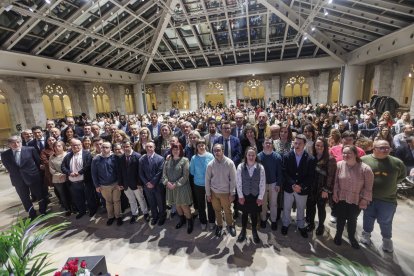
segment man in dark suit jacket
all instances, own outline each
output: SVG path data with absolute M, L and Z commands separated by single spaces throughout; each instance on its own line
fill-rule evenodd
M 35 148 L 31 147 L 21 147 L 22 139 L 18 136 L 13 136 L 8 139 L 8 144 L 10 148 L 1 154 L 1 159 L 5 167 L 9 173 L 12 184 L 15 188 L 22 202 L 25 209 L 29 214 L 32 219 L 36 217 L 36 212 L 30 198 L 30 192 L 39 200 L 39 211 L 42 215 L 46 213 L 47 203 L 47 197 L 42 187 L 43 183 L 40 171 L 40 158 Z
M 139 175 L 145 191 L 151 211 L 152 218 L 151 225 L 155 225 L 158 220 L 158 225 L 163 225 L 165 221 L 166 217 L 165 202 L 165 188 L 160 180 L 162 175 L 164 160 L 161 156 L 155 153 L 155 144 L 152 142 L 148 142 L 146 145 L 146 149 L 147 153 L 140 158 L 139 163 Z
M 131 214 L 132 214 L 130 222 L 132 225 L 136 220 L 139 213 L 138 205 L 137 204 L 137 200 L 144 215 L 144 219 L 149 222 L 149 217 L 147 203 L 146 203 L 143 191 L 143 186 L 139 176 L 139 159 L 141 158 L 141 154 L 134 152 L 132 147 L 134 143 L 127 141 L 123 143 L 124 154 L 119 158 L 118 167 L 118 185 L 123 188 L 128 199 L 131 209 Z
M 223 145 L 224 152 L 225 156 L 231 159 L 234 163 L 236 167 L 238 166 L 241 161 L 242 158 L 241 153 L 241 146 L 240 142 L 238 138 L 231 135 L 231 127 L 229 122 L 227 121 L 223 121 L 222 124 L 222 136 L 217 138 L 214 142 L 214 145 L 218 143 Z
M 71 150 L 64 158 L 61 166 L 62 172 L 68 176 L 70 190 L 73 202 L 74 202 L 79 212 L 75 219 L 79 219 L 86 214 L 86 209 L 85 200 L 87 201 L 89 212 L 89 216 L 91 217 L 96 213 L 97 207 L 95 195 L 95 189 L 92 182 L 91 168 L 92 158 L 91 153 L 82 149 L 82 145 L 80 140 L 76 139 L 71 139 Z
M 28 143 L 28 146 L 33 147 L 34 147 L 39 155 L 40 155 L 41 151 L 45 148 L 46 144 L 46 140 L 44 136 L 42 128 L 39 126 L 35 126 L 31 128 L 34 136 L 34 139 Z
M 409 175 L 412 168 L 413 170 L 414 166 L 414 153 L 413 155 L 414 147 L 414 136 L 411 136 L 406 139 L 407 144 L 403 145 L 400 147 L 396 149 L 395 154 L 396 157 L 403 161 L 407 169 L 407 175 Z
M 234 117 L 235 119 L 236 125 L 231 131 L 231 135 L 236 137 L 240 140 L 244 139 L 243 138 L 243 131 L 245 127 L 245 123 L 244 114 L 241 112 L 237 112 Z
M 289 225 L 291 221 L 291 209 L 294 201 L 296 202 L 297 210 L 297 225 L 302 236 L 307 239 L 308 235 L 305 226 L 304 214 L 306 206 L 307 198 L 313 184 L 316 165 L 315 159 L 304 150 L 306 142 L 306 137 L 299 133 L 294 140 L 294 149 L 283 156 L 283 175 L 284 181 L 283 185 L 284 191 L 284 204 L 282 224 L 282 234 L 287 235 Z
M 147 126 L 150 131 L 152 140 L 153 140 L 159 136 L 160 134 L 161 136 L 161 125 L 158 121 L 158 115 L 154 112 L 150 114 L 151 122 L 148 126 Z

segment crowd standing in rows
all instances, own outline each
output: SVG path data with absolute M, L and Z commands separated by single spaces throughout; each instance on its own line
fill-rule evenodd
M 276 231 L 281 218 L 281 233 L 287 236 L 292 222 L 292 209 L 296 208 L 296 226 L 300 235 L 305 238 L 316 228 L 316 235 L 324 235 L 327 203 L 331 208 L 331 220 L 337 227 L 334 243 L 341 246 L 343 232 L 346 224 L 350 244 L 354 248 L 360 248 L 355 229 L 358 216 L 363 209 L 363 230 L 360 241 L 369 246 L 375 221 L 379 223 L 383 240 L 382 249 L 387 252 L 393 252 L 392 223 L 397 204 L 397 185 L 409 174 L 414 165 L 414 147 L 413 124 L 408 113 L 391 114 L 387 111 L 377 115 L 374 108 L 360 104 L 354 107 L 304 104 L 288 105 L 272 102 L 266 107 L 202 107 L 196 112 L 181 114 L 174 109 L 168 114 L 131 115 L 103 114 L 92 120 L 84 114 L 76 119 L 71 117 L 59 121 L 47 120 L 46 129 L 36 126 L 8 139 L 9 150 L 2 153 L 2 160 L 10 175 L 11 181 L 30 217 L 38 215 L 31 202 L 38 201 L 40 214 L 45 214 L 49 200 L 49 188 L 53 188 L 61 206 L 69 217 L 74 212 L 78 220 L 88 213 L 92 218 L 100 207 L 105 208 L 107 213 L 107 225 L 123 225 L 125 210 L 130 207 L 130 223 L 136 223 L 142 214 L 142 222 L 161 226 L 166 222 L 168 210 L 172 218 L 176 213 L 178 217 L 177 229 L 187 224 L 187 233 L 192 233 L 197 217 L 202 231 L 213 231 L 218 238 L 225 232 L 236 237 L 235 223 L 241 211 L 241 230 L 236 241 L 244 242 L 250 217 L 253 241 L 259 243 L 258 228 L 267 228 L 269 218 L 271 230 Z M 314 221 L 318 213 L 318 226 Z

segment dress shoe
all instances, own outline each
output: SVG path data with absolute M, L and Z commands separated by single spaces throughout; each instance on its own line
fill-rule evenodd
M 229 234 L 233 237 L 237 236 L 236 235 L 236 230 L 234 226 L 227 226 L 227 230 Z
M 207 227 L 207 224 L 201 223 L 201 229 L 202 231 L 206 231 Z
M 288 233 L 288 227 L 284 226 L 283 225 L 281 231 L 282 235 L 287 235 Z
M 299 231 L 302 237 L 304 238 L 308 238 L 308 234 L 306 228 L 299 228 Z
M 267 228 L 266 227 L 267 221 L 265 220 L 264 222 L 263 219 L 260 223 L 260 227 L 263 229 Z
M 222 235 L 222 226 L 216 226 L 215 232 L 215 236 L 217 237 L 221 237 Z
M 78 219 L 82 218 L 85 214 L 86 213 L 79 213 L 76 215 L 76 219 Z
M 162 226 L 165 222 L 166 219 L 163 217 L 161 218 L 160 218 L 158 222 L 158 226 Z
M 111 218 L 107 220 L 106 224 L 109 226 L 113 224 L 115 220 L 115 218 Z
M 271 225 L 271 230 L 276 231 L 277 229 L 277 222 L 272 222 Z
M 199 213 L 198 210 L 196 210 L 192 213 L 192 217 L 194 218 L 198 217 Z
M 89 211 L 89 217 L 93 217 L 96 213 L 97 210 L 91 210 L 93 211 Z
M 342 237 L 337 235 L 334 237 L 334 243 L 339 246 L 342 244 Z
M 323 234 L 325 230 L 325 229 L 324 225 L 319 225 L 316 230 L 316 235 L 318 236 L 323 235 Z
M 243 242 L 246 238 L 246 229 L 244 228 L 243 227 L 238 237 L 237 242 Z
M 181 228 L 185 223 L 185 216 L 183 215 L 181 216 L 179 216 L 179 221 L 175 227 L 177 229 Z
M 358 242 L 355 238 L 351 239 L 350 238 L 350 242 L 351 246 L 355 249 L 360 249 L 360 246 Z
M 191 234 L 193 230 L 193 219 L 191 218 L 192 219 L 187 219 L 187 234 Z
M 65 216 L 67 216 L 67 217 L 71 215 L 71 211 L 70 210 L 65 212 Z
M 239 216 L 239 214 L 237 210 L 235 210 L 233 214 L 233 219 L 237 219 Z
M 212 231 L 216 229 L 216 224 L 214 223 L 210 223 L 209 226 L 209 230 Z
M 117 225 L 120 226 L 123 224 L 123 219 L 124 218 L 120 217 L 118 218 L 117 219 Z
M 315 229 L 315 225 L 313 223 L 309 223 L 311 224 L 308 224 L 305 228 L 307 232 L 311 232 Z
M 130 224 L 134 224 L 136 222 L 137 216 L 133 215 L 132 215 L 130 220 Z
M 254 243 L 258 244 L 258 243 L 262 242 L 261 241 L 259 237 L 256 229 L 252 229 L 252 234 Z
M 177 212 L 170 212 L 170 217 L 172 218 L 176 217 L 174 216 L 177 215 Z
M 151 225 L 156 225 L 158 220 L 159 219 L 153 218 L 151 220 Z
M 150 220 L 149 214 L 147 213 L 148 214 L 144 214 L 144 220 L 147 222 L 151 221 Z

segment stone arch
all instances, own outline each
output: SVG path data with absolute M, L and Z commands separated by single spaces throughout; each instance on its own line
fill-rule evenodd
M 285 83 L 284 86 L 284 97 L 289 98 L 287 99 L 291 100 L 295 97 L 304 97 L 304 100 L 308 97 L 310 96 L 309 89 L 309 85 L 305 77 L 301 75 L 291 76 Z M 307 103 L 306 101 L 303 102 Z
M 157 102 L 156 93 L 154 87 L 149 85 L 146 85 L 145 87 L 145 91 L 144 96 L 145 94 L 145 100 L 147 112 L 151 112 L 155 110 L 157 110 Z
M 135 104 L 133 92 L 130 88 L 125 88 L 125 108 L 126 114 L 134 114 L 135 112 Z
M 171 103 L 172 107 L 180 109 L 188 110 L 190 107 L 190 102 L 189 87 L 186 83 L 180 82 L 178 83 L 174 83 L 169 86 L 168 91 L 169 96 L 171 99 Z
M 53 82 L 49 82 L 44 85 L 42 89 L 42 99 L 45 112 L 47 118 L 52 119 L 59 118 L 63 118 L 69 116 L 73 116 L 72 106 L 70 97 L 66 85 L 59 83 Z
M 341 79 L 341 75 L 339 72 L 333 79 L 331 85 L 330 102 L 331 103 L 338 103 L 340 100 L 340 91 Z
M 109 112 L 111 111 L 110 98 L 108 94 L 108 90 L 106 89 L 104 85 L 98 84 L 100 85 L 95 85 L 92 89 L 93 99 L 96 113 L 100 113 Z
M 9 100 L 5 91 L 0 87 L 0 144 L 4 144 L 6 140 L 11 134 L 12 130 L 11 117 L 10 115 Z
M 208 81 L 206 90 L 204 94 L 205 94 L 205 103 L 208 104 L 210 103 L 213 107 L 220 103 L 224 105 L 225 103 L 224 84 L 220 81 L 216 80 L 218 81 Z

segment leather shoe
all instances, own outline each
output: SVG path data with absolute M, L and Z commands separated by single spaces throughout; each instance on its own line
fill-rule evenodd
M 175 227 L 177 229 L 181 228 L 185 223 L 186 220 L 184 215 L 178 217 L 181 219 L 179 221 Z
M 316 230 L 316 235 L 318 236 L 323 235 L 325 229 L 323 225 L 319 226 L 318 226 Z
M 234 226 L 227 226 L 227 230 L 229 234 L 233 237 L 237 236 L 236 235 L 236 230 Z
M 89 212 L 89 217 L 93 217 L 96 213 L 96 210 L 93 210 Z
M 308 224 L 305 228 L 307 232 L 311 232 L 315 229 L 315 225 L 312 223 L 310 224 Z
M 263 229 L 267 228 L 266 227 L 266 223 L 267 225 L 266 221 L 261 220 L 263 221 L 260 222 L 260 227 Z
M 351 246 L 355 249 L 360 249 L 360 246 L 357 240 L 354 238 L 355 239 L 350 239 Z
M 162 226 L 165 222 L 166 219 L 162 217 L 163 218 L 160 218 L 158 222 L 158 226 Z
M 262 242 L 261 241 L 259 237 L 256 229 L 252 229 L 252 234 L 254 243 L 258 244 L 258 243 Z
M 151 220 L 151 225 L 153 225 L 157 224 L 158 219 L 154 218 L 152 219 Z
M 65 213 L 65 217 L 66 215 L 67 217 L 71 215 L 71 211 L 66 211 Z
M 117 225 L 120 226 L 123 224 L 123 219 L 124 218 L 120 217 L 118 218 L 117 219 Z
M 112 218 L 108 219 L 106 223 L 107 225 L 108 226 L 112 225 L 115 220 L 115 218 Z
M 272 222 L 271 225 L 271 230 L 276 231 L 277 229 L 277 222 Z
M 308 238 L 308 234 L 306 228 L 299 228 L 299 231 L 302 237 L 304 238 Z
M 238 237 L 237 242 L 243 242 L 246 238 L 246 229 L 243 228 L 240 233 Z
M 78 219 L 82 218 L 85 214 L 86 213 L 80 213 L 76 215 L 76 219 Z
M 136 222 L 137 216 L 133 215 L 132 215 L 130 220 L 130 224 L 134 224 Z
M 144 220 L 147 222 L 151 221 L 150 220 L 149 214 L 147 213 L 148 214 L 144 214 Z
M 237 210 L 235 210 L 233 214 L 233 219 L 237 219 L 239 216 L 239 214 Z
M 216 226 L 215 233 L 216 237 L 221 237 L 222 235 L 222 226 Z
M 338 236 L 335 236 L 334 241 L 335 244 L 339 246 L 342 244 L 342 237 Z
M 284 226 L 283 225 L 281 231 L 282 235 L 287 235 L 288 233 L 288 227 Z

